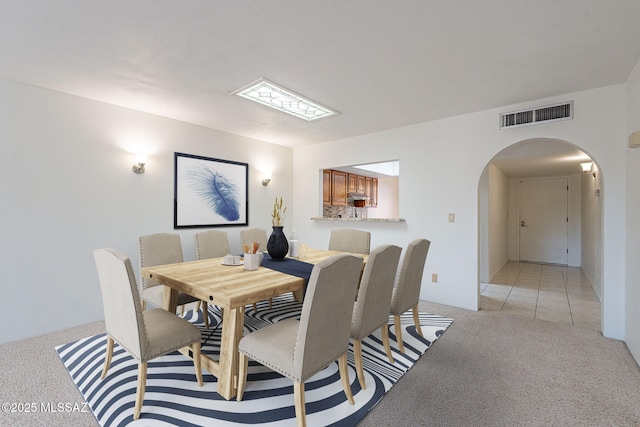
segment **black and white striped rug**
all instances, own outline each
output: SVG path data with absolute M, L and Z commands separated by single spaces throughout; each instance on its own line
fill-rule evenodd
M 100 379 L 106 344 L 106 334 L 101 334 L 56 347 L 59 356 L 101 426 L 144 426 L 233 426 L 254 424 L 267 427 L 296 425 L 292 381 L 250 360 L 246 390 L 242 401 L 227 401 L 216 393 L 216 378 L 203 370 L 204 387 L 199 387 L 196 381 L 192 361 L 177 352 L 149 361 L 146 390 L 140 419 L 134 422 L 133 416 L 137 379 L 137 363 L 123 348 L 116 344 L 110 370 L 104 380 Z M 348 352 L 349 373 L 355 405 L 348 404 L 341 385 L 337 363 L 334 363 L 304 383 L 308 426 L 354 426 L 382 399 L 384 395 L 425 352 L 454 320 L 420 312 L 420 320 L 424 338 L 420 337 L 415 330 L 411 313 L 407 312 L 402 318 L 405 355 L 399 352 L 394 331 L 393 318 L 390 316 L 389 331 L 395 364 L 389 364 L 378 331 L 363 341 L 363 354 L 367 388 L 362 391 L 356 378 L 352 349 Z M 288 317 L 299 317 L 301 305 L 293 301 L 290 296 L 274 297 L 272 309 L 264 302 L 259 304 L 257 313 L 248 307 L 245 318 L 245 334 Z M 205 330 L 201 312 L 186 312 L 185 317 L 201 329 L 204 342 L 216 323 L 220 322 L 220 313 L 216 307 L 209 306 L 210 330 Z M 219 354 L 220 334 L 218 329 L 202 348 L 217 360 Z

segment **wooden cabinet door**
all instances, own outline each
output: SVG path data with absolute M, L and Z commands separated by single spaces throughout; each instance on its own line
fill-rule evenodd
M 370 197 L 369 202 L 370 206 L 375 207 L 377 206 L 378 190 L 378 180 L 377 178 L 373 178 L 371 184 L 371 190 L 369 196 Z
M 370 206 L 371 197 L 372 183 L 372 178 L 368 177 L 366 177 L 365 180 L 365 195 L 370 198 L 366 201 L 367 206 Z
M 357 192 L 360 193 L 365 193 L 366 191 L 366 177 L 362 176 L 357 176 Z
M 357 192 L 357 185 L 358 175 L 353 174 L 349 174 L 348 177 L 348 192 Z
M 344 172 L 335 171 L 331 171 L 331 204 L 334 206 L 347 206 L 347 196 L 348 174 Z
M 330 206 L 331 204 L 331 171 L 329 170 L 323 170 L 323 206 Z

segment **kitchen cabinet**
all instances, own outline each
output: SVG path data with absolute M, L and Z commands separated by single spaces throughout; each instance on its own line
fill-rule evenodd
M 359 193 L 366 193 L 366 177 L 362 176 L 357 176 L 357 187 L 356 192 Z
M 378 182 L 378 178 L 365 177 L 365 195 L 369 198 L 366 206 L 373 207 L 377 206 Z
M 372 178 L 370 182 L 368 182 L 369 186 L 369 193 L 366 194 L 369 198 L 368 202 L 368 206 L 373 207 L 377 207 L 378 185 L 378 179 L 376 178 Z
M 357 192 L 357 183 L 358 175 L 353 174 L 349 174 L 348 177 L 348 192 L 353 192 L 353 193 Z
M 329 170 L 323 170 L 323 206 L 331 206 L 331 171 Z
M 336 171 L 331 170 L 331 206 L 347 206 L 347 198 L 348 174 L 344 172 Z
M 378 186 L 378 179 L 334 170 L 323 170 L 323 185 L 322 189 L 323 197 L 323 206 L 349 206 L 348 199 L 348 193 L 356 193 L 365 194 L 369 199 L 366 206 L 374 207 L 377 206 Z

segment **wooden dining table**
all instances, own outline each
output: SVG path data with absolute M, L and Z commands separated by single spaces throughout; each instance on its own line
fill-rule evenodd
M 261 266 L 256 270 L 245 270 L 242 265 L 230 266 L 223 264 L 223 257 L 202 260 L 155 266 L 142 268 L 141 275 L 165 286 L 163 308 L 171 312 L 176 312 L 178 292 L 183 292 L 220 307 L 223 313 L 222 333 L 219 360 L 215 360 L 205 353 L 201 354 L 202 366 L 217 378 L 217 392 L 227 400 L 234 398 L 237 392 L 238 362 L 238 344 L 243 335 L 245 306 L 265 300 L 291 291 L 297 300 L 301 301 L 306 279 Z M 343 252 L 314 249 L 307 249 L 305 257 L 297 259 L 313 265 L 329 257 Z M 187 356 L 192 357 L 188 348 L 180 351 Z M 362 257 L 365 262 L 367 255 L 354 254 Z

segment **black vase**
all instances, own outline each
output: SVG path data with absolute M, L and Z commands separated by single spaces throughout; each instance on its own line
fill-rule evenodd
M 288 252 L 289 248 L 288 241 L 283 231 L 283 226 L 272 226 L 273 230 L 268 240 L 267 245 L 267 250 L 272 259 L 284 259 Z

